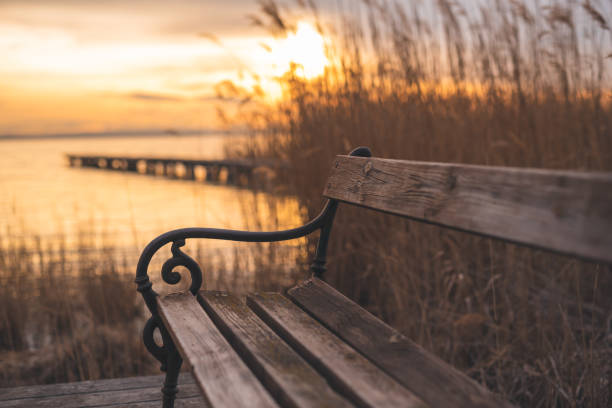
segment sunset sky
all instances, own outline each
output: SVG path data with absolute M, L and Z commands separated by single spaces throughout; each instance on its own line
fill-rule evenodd
M 274 38 L 266 29 L 252 25 L 249 15 L 259 15 L 260 3 L 254 0 L 0 0 L 0 135 L 29 135 L 164 130 L 199 131 L 221 128 L 222 124 L 218 118 L 217 107 L 231 110 L 238 103 L 230 99 L 221 102 L 216 96 L 215 85 L 226 79 L 246 88 L 253 87 L 256 76 L 271 100 L 281 94 L 274 78 L 289 70 L 291 60 L 303 65 L 302 75 L 309 78 L 320 75 L 328 63 L 324 51 L 328 39 L 321 37 L 308 17 L 293 15 L 291 19 L 298 29 L 286 38 Z M 578 5 L 574 21 L 579 23 L 576 34 L 585 55 L 597 49 L 607 55 L 612 39 L 609 30 L 599 30 L 598 41 L 583 41 L 595 21 Z M 338 24 L 338 17 L 348 11 L 363 19 L 358 10 L 366 2 L 347 0 L 318 0 L 319 17 Z M 418 4 L 419 15 L 433 23 L 434 33 L 425 37 L 430 39 L 443 38 L 439 22 L 443 12 L 436 9 L 438 2 L 422 0 L 405 4 Z M 554 72 L 555 43 L 558 39 L 545 30 L 539 37 L 546 49 L 541 56 Z M 470 17 L 477 17 L 480 4 L 483 8 L 488 0 L 459 0 Z M 612 12 L 610 3 L 604 0 L 592 2 L 607 16 Z M 434 62 L 444 69 L 447 54 L 441 51 Z M 525 61 L 532 57 L 524 39 L 522 50 Z M 480 84 L 467 81 L 467 85 L 477 90 Z M 452 80 L 447 74 L 436 86 Z M 298 0 L 287 0 L 283 3 L 295 5 Z M 596 61 L 589 56 L 583 56 L 584 61 Z M 441 50 L 434 47 L 432 55 Z
M 204 130 L 219 127 L 214 107 L 221 103 L 215 97 L 214 85 L 227 78 L 248 87 L 253 82 L 251 74 L 261 75 L 269 86 L 269 92 L 274 95 L 273 77 L 287 69 L 291 60 L 307 57 L 304 61 L 304 76 L 315 76 L 321 73 L 326 61 L 323 52 L 323 40 L 310 24 L 304 21 L 289 39 L 275 39 L 263 29 L 252 25 L 247 16 L 258 12 L 258 3 L 253 0 L 179 0 L 171 2 L 159 0 L 133 0 L 127 1 L 105 0 L 0 0 L 0 135 L 49 134 L 154 129 Z

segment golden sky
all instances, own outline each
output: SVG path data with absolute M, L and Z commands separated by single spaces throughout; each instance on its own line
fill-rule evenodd
M 326 62 L 323 52 L 323 39 L 307 21 L 297 25 L 297 32 L 284 39 L 272 38 L 264 29 L 252 26 L 247 16 L 258 12 L 259 5 L 253 0 L 227 0 L 222 2 L 209 0 L 123 0 L 0 0 L 0 134 L 49 134 L 173 128 L 177 129 L 204 130 L 219 127 L 214 107 L 221 103 L 215 97 L 214 85 L 227 78 L 247 87 L 253 83 L 251 74 L 262 76 L 273 94 L 273 76 L 285 72 L 291 60 L 303 63 L 305 76 L 315 76 L 321 73 Z M 210 40 L 212 33 L 217 41 Z

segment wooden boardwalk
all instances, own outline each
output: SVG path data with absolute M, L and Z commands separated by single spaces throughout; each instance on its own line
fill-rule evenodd
M 264 169 L 270 170 L 287 167 L 287 164 L 276 160 L 257 160 L 239 159 L 207 160 L 180 158 L 143 157 L 67 154 L 66 157 L 71 167 L 78 167 L 129 172 L 179 179 L 212 182 L 247 187 L 255 183 L 261 183 L 268 174 Z
M 58 407 L 65 408 L 88 407 L 112 407 L 157 408 L 162 406 L 162 394 L 160 390 L 163 382 L 163 375 L 136 377 L 35 386 L 24 386 L 12 388 L 0 388 L 0 407 Z M 182 373 L 179 379 L 179 390 L 175 406 L 177 408 L 205 407 L 206 405 L 197 386 L 189 373 Z

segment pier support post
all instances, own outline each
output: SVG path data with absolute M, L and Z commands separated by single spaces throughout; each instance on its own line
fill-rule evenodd
M 219 180 L 220 169 L 219 166 L 213 165 L 206 167 L 206 181 L 209 182 L 218 182 Z
M 227 172 L 226 183 L 228 185 L 235 185 L 237 181 L 238 172 L 236 167 L 234 166 L 227 166 L 226 168 Z
M 193 180 L 195 179 L 194 166 L 193 164 L 184 164 L 185 171 L 184 178 L 185 179 L 189 180 Z
M 138 160 L 134 159 L 126 159 L 126 170 L 130 172 L 138 172 L 138 166 L 137 168 Z

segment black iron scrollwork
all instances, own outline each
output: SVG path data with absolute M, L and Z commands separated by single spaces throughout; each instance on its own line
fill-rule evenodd
M 160 321 L 158 316 L 152 316 L 146 323 L 143 332 L 143 341 L 147 349 L 161 364 L 161 371 L 166 372 L 166 376 L 162 390 L 163 396 L 163 408 L 173 408 L 175 397 L 178 391 L 177 387 L 178 377 L 182 363 L 182 359 L 170 337 L 168 332 Z M 161 346 L 156 343 L 154 337 L 154 333 L 157 328 L 160 332 L 163 344 Z
M 160 329 L 160 324 L 156 316 L 151 316 L 146 323 L 143 329 L 143 340 L 144 344 L 147 349 L 161 364 L 161 370 L 166 372 L 167 350 L 163 346 L 159 346 L 155 341 L 154 336 L 155 329 Z
M 165 282 L 171 284 L 176 284 L 180 282 L 181 278 L 180 273 L 173 271 L 176 266 L 183 266 L 189 270 L 191 278 L 190 292 L 195 295 L 201 286 L 202 284 L 202 273 L 200 268 L 196 261 L 195 261 L 179 249 L 185 245 L 185 240 L 180 239 L 173 242 L 171 249 L 173 257 L 169 259 L 163 264 L 161 272 L 162 277 Z

